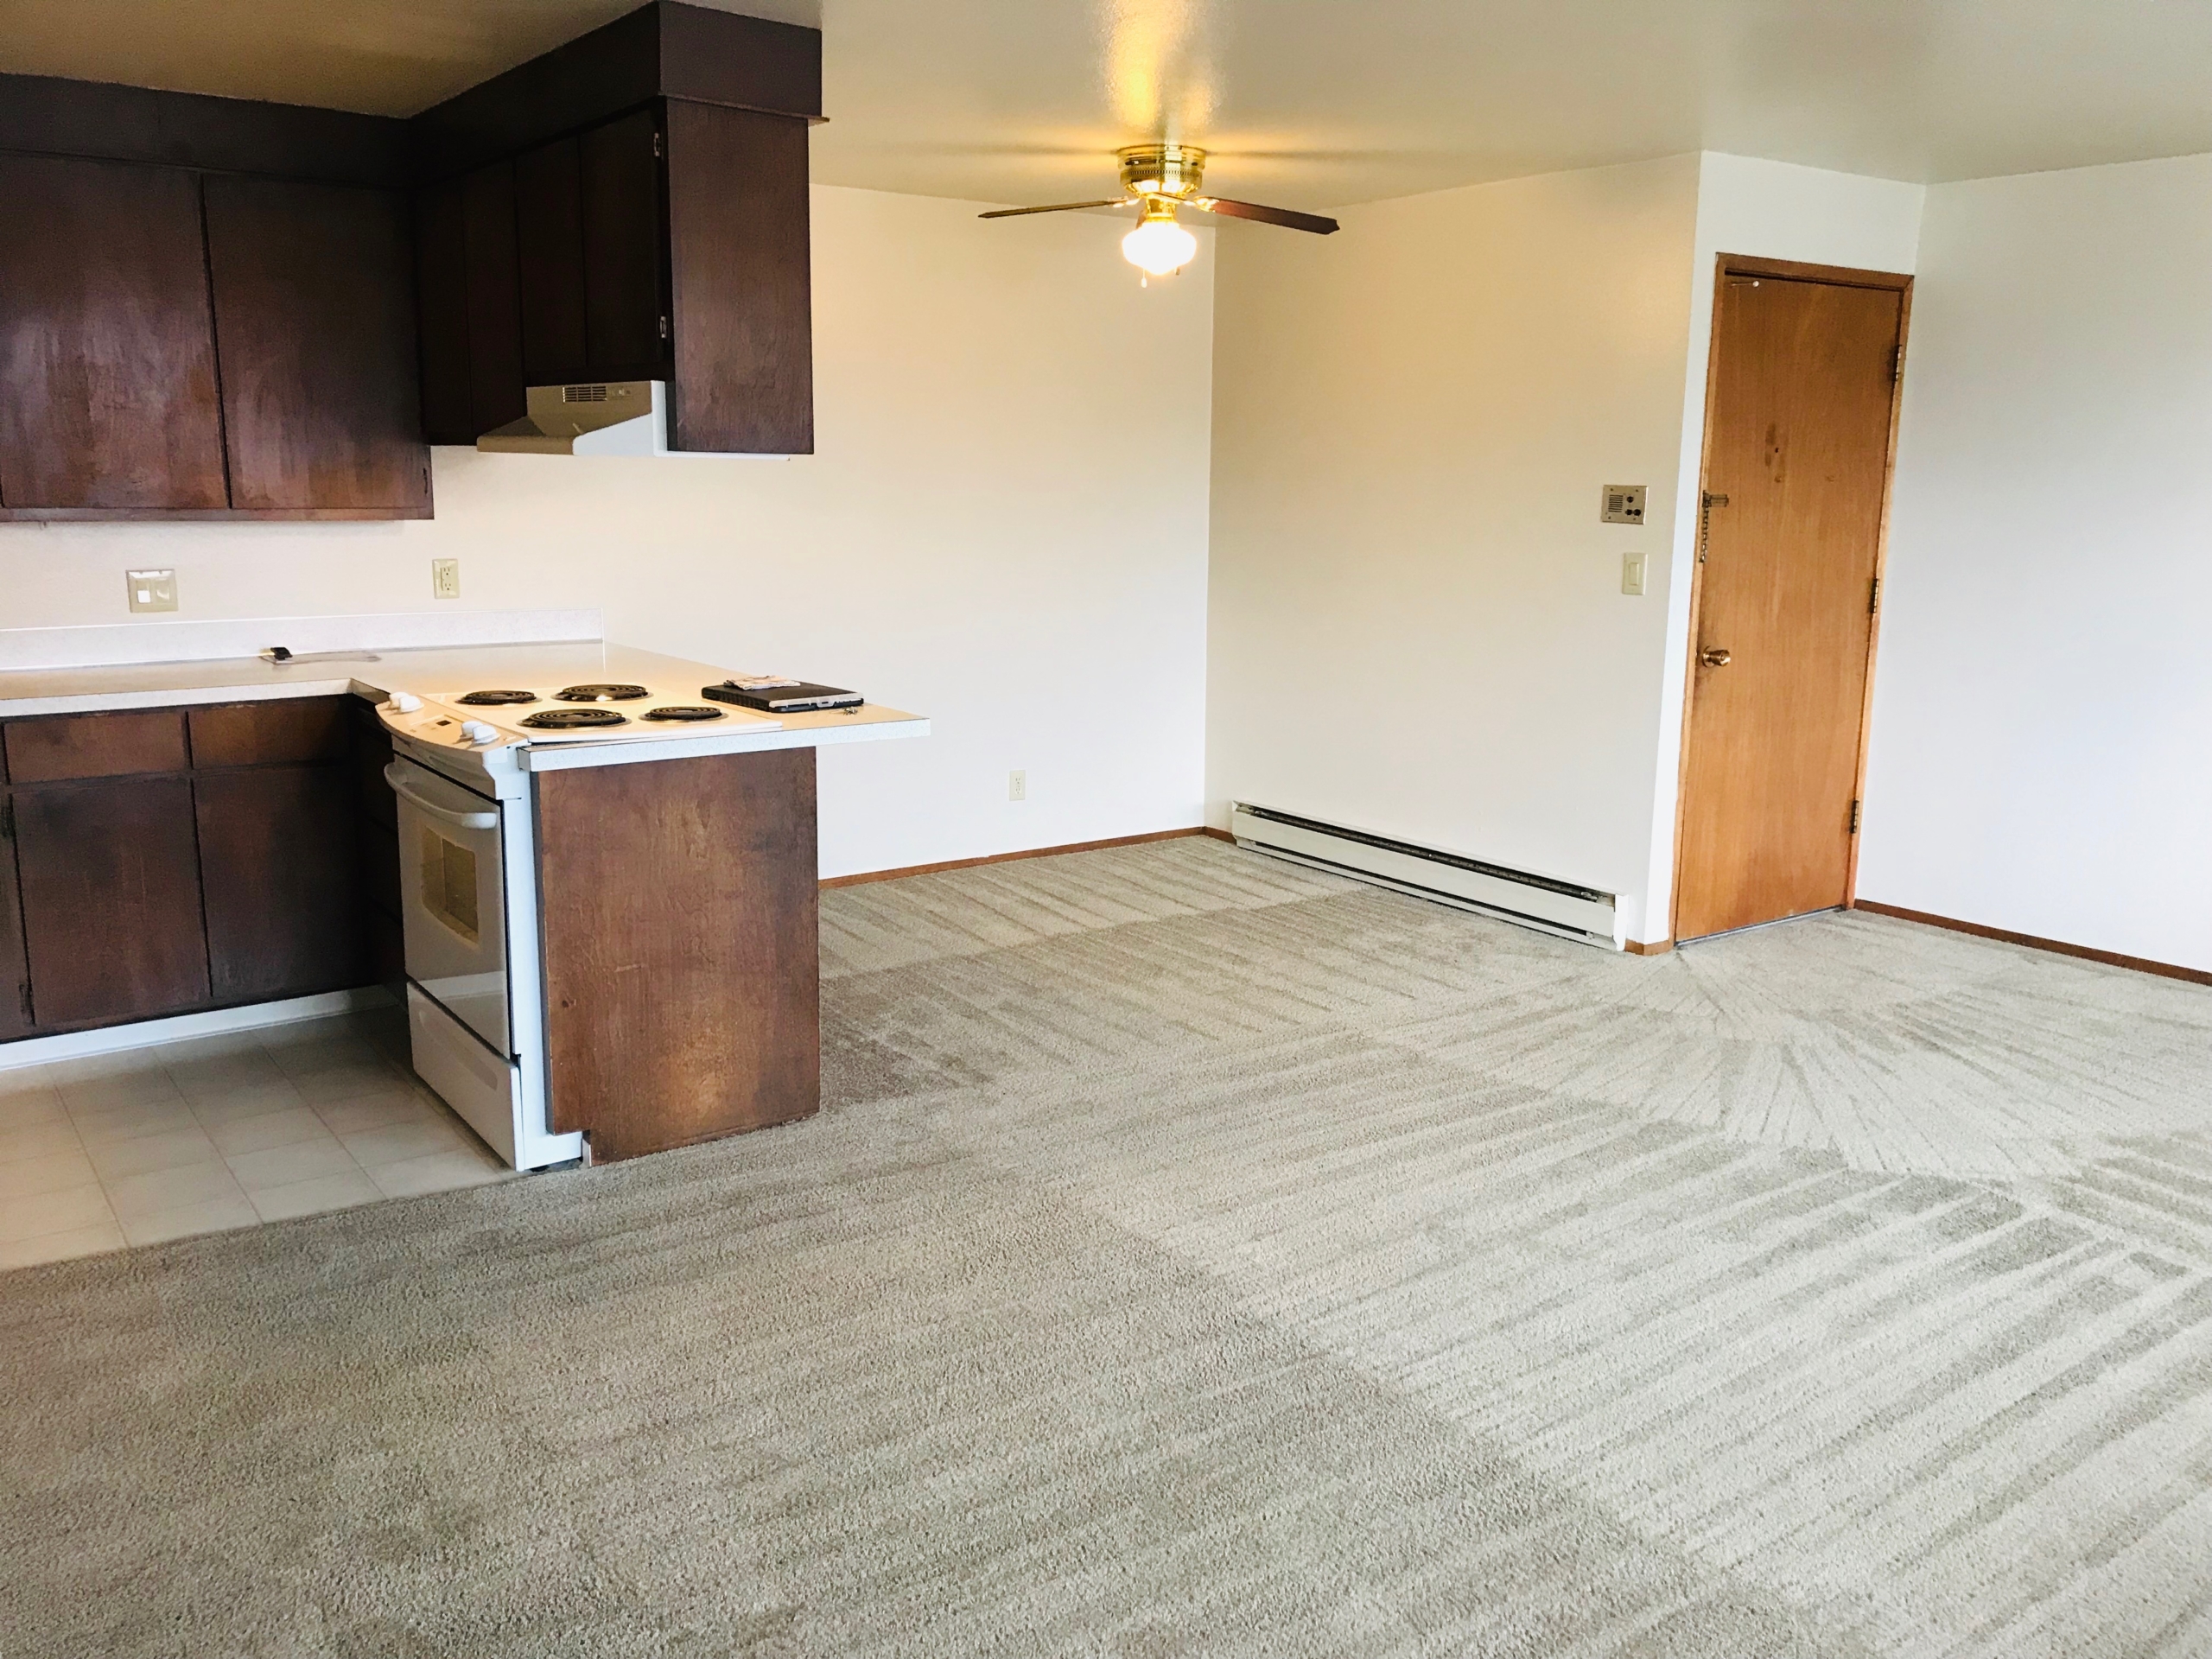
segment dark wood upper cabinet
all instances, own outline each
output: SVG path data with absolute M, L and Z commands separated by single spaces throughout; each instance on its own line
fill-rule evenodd
M 33 77 L 0 75 L 0 195 L 10 218 L 0 247 L 0 517 L 406 518 L 429 515 L 429 485 L 418 392 L 404 122 L 336 111 Z
M 0 238 L 0 505 L 13 511 L 211 511 L 227 506 L 215 354 L 202 245 L 199 175 L 171 168 L 48 156 L 0 155 L 0 202 L 5 202 L 10 228 Z
M 661 143 L 656 110 L 647 109 L 589 130 L 579 137 L 579 156 L 584 235 L 586 331 L 591 379 L 666 378 L 670 327 L 665 278 Z M 791 124 L 804 135 L 804 124 Z
M 37 1026 L 48 1029 L 149 1018 L 207 1003 L 209 981 L 191 779 L 181 775 L 124 778 L 15 791 L 14 809 L 24 930 Z
M 678 448 L 746 453 L 805 454 L 814 449 L 810 289 L 810 227 L 806 126 L 753 111 L 671 101 L 666 128 L 674 347 L 671 442 Z
M 658 0 L 414 118 L 411 125 L 424 184 L 419 225 L 439 224 L 440 245 L 422 251 L 424 318 L 459 316 L 458 285 L 477 277 L 454 253 L 452 181 L 465 168 L 510 165 L 524 385 L 652 378 L 668 382 L 673 448 L 783 454 L 813 448 L 807 131 L 819 116 L 820 35 L 813 30 Z M 450 376 L 426 354 L 425 377 Z M 433 405 L 458 410 L 457 392 Z M 479 422 L 475 436 L 505 422 Z M 433 435 L 448 441 L 441 416 Z
M 222 371 L 222 401 L 229 448 L 232 505 L 244 510 L 428 514 L 430 499 L 428 452 L 423 442 L 412 296 L 412 252 L 404 200 L 396 193 L 357 187 L 211 175 L 205 182 L 207 249 Z
M 590 361 L 586 316 L 584 219 L 580 140 L 572 135 L 525 152 L 514 160 L 516 245 L 519 280 L 524 385 L 546 385 L 588 377 Z
M 416 232 L 425 436 L 433 444 L 471 445 L 479 435 L 518 418 L 525 412 L 523 329 L 518 269 L 517 170 L 504 161 L 429 187 L 416 194 Z
M 655 111 L 646 109 L 525 152 L 514 162 L 524 368 L 527 385 L 668 378 L 668 302 L 664 274 L 661 146 Z

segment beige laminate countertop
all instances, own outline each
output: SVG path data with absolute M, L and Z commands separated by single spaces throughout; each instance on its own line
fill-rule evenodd
M 728 677 L 730 670 L 602 642 L 569 642 L 378 650 L 275 664 L 257 657 L 153 664 L 0 671 L 0 719 L 346 694 L 383 699 L 397 690 L 427 697 L 483 687 L 552 688 L 588 681 L 628 681 L 694 689 Z M 880 736 L 927 734 L 924 718 L 872 703 L 858 710 L 779 715 L 781 733 L 762 732 L 766 747 L 837 740 L 840 734 Z

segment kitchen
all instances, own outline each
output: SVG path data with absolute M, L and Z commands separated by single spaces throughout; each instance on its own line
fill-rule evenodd
M 505 1166 L 519 1170 L 631 1156 L 804 1116 L 817 1107 L 816 750 L 928 731 L 928 721 L 821 686 L 804 707 L 731 683 L 732 670 L 607 644 L 597 611 L 518 610 L 21 627 L 0 635 L 0 749 L 6 751 L 0 1067 L 36 1068 L 391 1003 L 406 1009 L 412 1071 Z M 61 538 L 83 524 L 397 525 L 435 517 L 429 444 L 472 444 L 541 469 L 608 454 L 733 467 L 813 449 L 806 133 L 821 105 L 818 33 L 681 5 L 651 4 L 408 120 L 14 75 L 0 82 L 0 183 L 45 232 L 1 254 L 0 519 Z M 176 571 L 133 568 L 125 580 L 131 612 L 178 609 Z M 181 1212 L 125 1230 L 140 1239 L 175 1234 Z M 438 597 L 457 591 L 459 560 L 436 561 Z

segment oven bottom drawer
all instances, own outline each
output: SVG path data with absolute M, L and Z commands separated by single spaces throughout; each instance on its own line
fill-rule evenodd
M 407 993 L 413 1067 L 416 1073 L 512 1166 L 518 1167 L 518 1135 L 521 1088 L 518 1067 L 499 1058 L 441 1006 L 410 982 Z

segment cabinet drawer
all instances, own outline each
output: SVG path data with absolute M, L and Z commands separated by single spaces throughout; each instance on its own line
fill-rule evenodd
M 27 784 L 185 771 L 188 764 L 182 711 L 165 709 L 37 718 L 10 722 L 3 728 L 9 774 L 13 784 Z
M 352 698 L 344 696 L 267 701 L 197 708 L 188 711 L 194 765 L 205 767 L 280 763 L 296 764 L 344 759 L 351 745 Z

